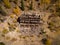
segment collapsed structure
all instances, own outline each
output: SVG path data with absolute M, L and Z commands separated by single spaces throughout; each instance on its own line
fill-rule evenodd
M 20 24 L 20 30 L 24 32 L 24 35 L 28 34 L 26 35 L 30 34 L 29 35 L 33 33 L 33 34 L 38 35 L 40 33 L 41 29 L 41 25 L 42 23 L 40 21 L 40 15 L 32 14 L 23 14 L 19 17 L 18 18 L 17 20 Z M 26 32 L 27 32 L 27 33 L 26 34 Z

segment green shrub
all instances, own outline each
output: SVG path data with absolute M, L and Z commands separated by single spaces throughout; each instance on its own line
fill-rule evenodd
M 6 45 L 2 42 L 0 42 L 0 45 Z
M 45 45 L 51 45 L 50 39 L 49 41 L 47 38 L 43 38 L 45 39 L 42 39 L 42 43 Z
M 7 11 L 5 10 L 3 6 L 0 6 L 0 13 L 5 16 L 7 15 Z
M 5 29 L 1 32 L 4 34 L 8 33 L 8 30 Z
M 54 17 L 51 17 L 49 20 L 51 21 L 47 24 L 49 25 L 49 29 L 52 31 L 59 31 L 60 29 L 60 17 L 58 16 Z
M 32 10 L 33 8 L 33 4 L 32 0 L 31 1 L 30 8 L 28 9 Z
M 7 8 L 11 8 L 11 6 L 9 0 L 3 0 L 4 3 Z
M 14 0 L 14 3 L 17 4 L 18 2 L 18 0 Z
M 21 10 L 24 11 L 25 10 L 24 5 L 24 0 L 21 0 Z
M 51 45 L 60 45 L 60 31 L 58 35 L 57 33 L 57 35 L 53 41 L 52 41 Z

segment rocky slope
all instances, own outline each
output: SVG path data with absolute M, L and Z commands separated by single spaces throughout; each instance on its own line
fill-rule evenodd
M 60 2 L 59 4 L 60 0 L 53 0 L 55 1 L 49 0 L 0 0 L 0 44 L 2 45 L 6 44 L 4 45 L 56 45 L 54 44 L 59 45 L 60 43 L 60 38 L 59 40 L 60 30 Z M 20 23 L 22 20 L 24 23 Z M 30 23 L 29 25 L 28 23 L 29 22 Z M 32 22 L 34 24 L 31 24 Z M 57 40 L 58 42 L 59 43 L 56 42 Z M 28 22 L 27 22 L 24 21 L 28 21 Z M 26 23 L 27 23 L 26 25 L 25 23 Z M 26 15 L 28 16 L 25 16 Z M 25 18 L 22 18 L 23 17 Z M 20 19 L 21 18 L 23 19 Z M 33 20 L 35 21 L 32 21 Z

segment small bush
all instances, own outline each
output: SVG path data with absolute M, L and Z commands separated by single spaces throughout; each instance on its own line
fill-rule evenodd
M 17 4 L 18 2 L 18 0 L 14 0 L 14 3 Z
M 31 0 L 30 8 L 28 9 L 32 10 L 33 8 L 33 2 Z
M 9 0 L 3 0 L 4 3 L 7 8 L 11 8 L 11 6 Z
M 8 33 L 8 30 L 5 29 L 1 32 L 4 34 Z
M 45 38 L 43 39 L 42 40 L 43 44 L 46 45 L 51 45 L 51 44 L 50 40 L 49 40 Z
M 24 0 L 21 0 L 21 7 L 20 7 L 23 12 L 25 10 L 24 5 Z
M 5 10 L 3 6 L 0 6 L 0 13 L 4 16 L 8 15 L 7 14 L 7 11 Z
M 58 16 L 54 16 L 56 17 L 51 17 L 49 20 L 51 21 L 47 24 L 49 25 L 49 29 L 52 31 L 59 31 L 60 29 L 60 17 Z
M 0 42 L 0 45 L 6 45 L 2 42 Z
M 14 13 L 17 15 L 19 15 L 20 11 L 20 9 L 17 5 L 13 10 L 13 14 Z

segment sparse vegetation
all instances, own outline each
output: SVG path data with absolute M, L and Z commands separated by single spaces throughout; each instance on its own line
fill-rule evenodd
M 51 45 L 60 45 L 60 31 L 59 33 L 52 42 Z
M 52 31 L 59 31 L 60 29 L 60 9 L 59 4 L 59 0 L 54 0 L 54 3 L 53 0 L 50 0 L 53 2 L 51 3 L 53 6 L 51 6 L 53 11 L 53 13 L 51 10 L 52 15 L 49 16 L 49 20 L 50 20 L 48 25 L 50 26 L 48 28 Z M 53 4 L 54 4 L 55 5 L 53 5 Z M 53 8 L 54 7 L 54 10 Z
M 55 45 L 60 45 L 60 39 L 58 38 L 55 39 L 55 35 L 59 30 L 60 32 L 60 0 L 0 0 L 0 18 L 1 16 L 0 21 L 0 45 L 10 45 L 8 44 L 13 45 L 13 44 L 16 45 L 14 44 L 19 45 L 44 45 L 42 44 L 47 45 L 51 45 L 51 39 L 53 42 L 52 43 Z M 52 33 L 53 36 L 51 36 Z M 24 16 L 21 16 L 22 15 Z M 18 44 L 19 43 L 21 44 Z

